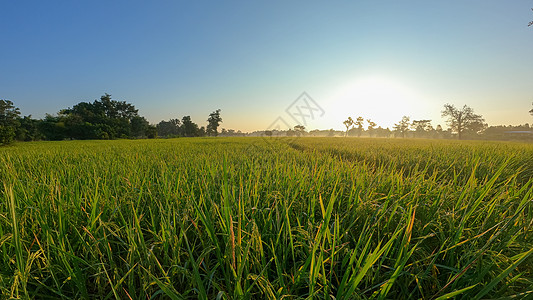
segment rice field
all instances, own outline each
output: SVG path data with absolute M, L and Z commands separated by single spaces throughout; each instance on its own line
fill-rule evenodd
M 418 299 L 520 299 L 533 297 L 533 144 L 490 142 L 393 139 L 321 138 L 275 139 L 249 138 L 180 138 L 164 140 L 75 141 L 22 143 L 0 149 L 0 298 L 41 299 Z

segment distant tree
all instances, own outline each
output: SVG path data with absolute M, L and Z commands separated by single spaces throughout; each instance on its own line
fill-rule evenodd
M 217 109 L 217 110 L 211 113 L 207 121 L 208 123 L 206 133 L 207 131 L 207 135 L 211 136 L 215 136 L 219 135 L 217 129 L 222 121 L 220 114 L 221 109 Z
M 434 133 L 434 138 L 442 138 L 443 136 L 443 129 L 441 125 L 440 124 L 436 126 Z
M 410 123 L 410 117 L 406 116 L 404 116 L 403 115 L 402 120 L 395 124 L 393 128 L 397 135 L 401 135 L 404 139 L 406 137 L 406 133 L 409 131 Z
M 197 130 L 197 131 L 195 136 L 199 137 L 203 137 L 207 135 L 207 132 L 205 127 L 203 126 L 201 127 Z
M 152 139 L 157 138 L 157 127 L 153 125 L 150 124 L 146 129 L 145 133 L 147 138 Z
M 147 137 L 150 126 L 149 122 L 143 117 L 141 116 L 135 116 L 130 120 L 131 124 L 131 136 L 134 137 Z
M 294 130 L 296 135 L 299 136 L 304 135 L 305 133 L 305 126 L 301 125 L 296 125 L 295 127 L 294 125 Z
M 65 119 L 64 117 L 49 115 L 51 114 L 46 114 L 44 119 L 43 119 L 37 124 L 40 133 L 41 133 L 45 140 L 61 140 L 69 138 L 67 134 L 67 129 L 65 125 Z
M 414 131 L 416 136 L 419 137 L 426 137 L 430 132 L 434 130 L 431 124 L 431 120 L 413 120 L 411 125 L 411 129 Z
M 190 116 L 184 116 L 181 121 L 182 125 L 181 127 L 183 136 L 188 137 L 200 136 L 198 125 L 192 121 Z
M 391 132 L 389 128 L 385 128 L 385 129 L 380 126 L 379 127 L 374 129 L 375 133 L 376 136 L 379 137 L 389 138 L 391 133 Z
M 357 136 L 360 137 L 364 129 L 363 130 L 364 118 L 360 116 L 359 116 L 354 123 L 357 127 Z
M 20 113 L 19 109 L 15 107 L 12 101 L 8 100 L 0 100 L 0 145 L 4 144 L 8 144 L 12 142 L 16 136 L 16 132 L 20 124 L 18 120 Z
M 181 121 L 178 119 L 171 119 L 168 121 L 163 121 L 159 122 L 156 126 L 157 131 L 157 135 L 163 137 L 175 137 L 180 135 L 180 131 Z
M 354 121 L 351 117 L 347 117 L 349 118 L 342 123 L 346 126 L 345 138 L 348 134 L 348 130 L 349 132 L 350 127 L 354 125 Z
M 71 108 L 64 109 L 59 112 L 58 116 L 64 123 L 66 137 L 77 139 L 104 139 L 125 138 L 134 137 L 138 135 L 144 136 L 146 134 L 139 132 L 139 126 L 143 127 L 138 111 L 134 105 L 121 101 L 112 100 L 111 95 L 106 93 L 100 99 L 93 102 L 81 102 L 75 105 Z M 134 133 L 132 126 L 133 122 L 137 126 Z
M 267 130 L 263 132 L 265 133 L 264 134 L 269 137 L 272 137 L 272 133 L 273 135 L 272 131 L 268 130 Z
M 19 118 L 19 122 L 20 126 L 18 128 L 16 132 L 16 139 L 20 141 L 33 141 L 40 140 L 44 138 L 39 130 L 39 126 L 40 120 L 32 119 L 30 114 L 29 116 L 24 116 L 23 118 Z
M 370 138 L 371 137 L 373 136 L 375 129 L 377 125 L 377 124 L 369 119 L 367 119 L 368 127 L 367 127 Z
M 296 134 L 297 133 L 293 130 L 289 128 L 286 132 L 286 136 L 291 137 L 295 136 Z
M 469 131 L 477 133 L 485 127 L 484 120 L 481 115 L 478 115 L 474 113 L 473 109 L 464 104 L 463 109 L 458 109 L 453 105 L 449 104 L 445 104 L 442 113 L 442 117 L 448 117 L 447 123 L 451 127 L 452 131 L 458 134 L 458 139 L 462 139 L 465 132 Z

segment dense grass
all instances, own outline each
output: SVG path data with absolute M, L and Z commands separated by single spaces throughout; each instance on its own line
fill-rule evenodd
M 288 140 L 240 138 L 166 140 L 55 142 L 24 143 L 0 149 L 0 298 L 73 298 L 272 299 L 291 298 L 345 299 L 466 298 L 533 297 L 533 144 L 407 140 L 320 138 Z

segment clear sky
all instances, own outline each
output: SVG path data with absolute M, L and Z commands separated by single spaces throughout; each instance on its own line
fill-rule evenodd
M 533 28 L 526 25 L 533 20 L 533 0 L 369 1 L 117 1 L 0 1 L 0 99 L 11 99 L 24 115 L 30 114 L 39 118 L 82 101 L 93 101 L 107 92 L 115 99 L 133 103 L 151 123 L 190 114 L 195 122 L 204 125 L 209 113 L 218 108 L 222 109 L 223 127 L 247 131 L 266 129 L 279 115 L 291 125 L 286 110 L 305 90 L 325 113 L 306 123 L 308 129 L 343 129 L 342 121 L 349 116 L 370 118 L 384 127 L 390 126 L 406 114 L 413 119 L 431 119 L 434 126 L 445 123 L 439 114 L 444 104 L 469 105 L 491 125 L 533 123 L 533 118 L 529 113 L 533 100 Z

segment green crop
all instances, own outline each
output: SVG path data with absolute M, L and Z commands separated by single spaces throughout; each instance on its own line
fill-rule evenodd
M 0 298 L 100 299 L 299 299 L 448 299 L 521 298 L 533 296 L 533 144 L 423 140 L 329 138 L 268 139 L 254 138 L 181 138 L 165 140 L 76 141 L 21 143 L 0 149 Z

